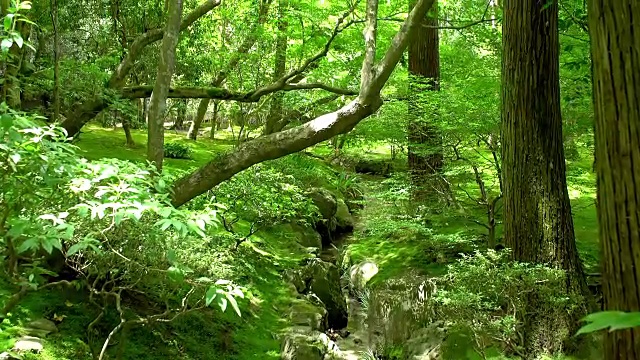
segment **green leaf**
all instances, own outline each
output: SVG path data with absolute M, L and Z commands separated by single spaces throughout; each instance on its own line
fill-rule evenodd
M 13 41 L 10 39 L 3 39 L 0 43 L 0 47 L 2 50 L 3 51 L 8 51 L 11 47 L 13 45 Z
M 589 314 L 581 320 L 585 321 L 590 323 L 585 325 L 579 329 L 576 335 L 585 334 L 609 328 L 612 331 L 636 327 L 640 326 L 640 312 L 605 311 Z
M 19 35 L 18 35 L 14 37 L 14 40 L 18 47 L 21 48 L 22 48 L 23 42 L 24 44 L 23 38 Z
M 185 274 L 183 270 L 178 267 L 174 266 L 171 266 L 167 271 L 170 278 L 175 281 L 178 282 L 183 282 L 184 280 Z
M 226 292 L 226 297 L 233 308 L 239 317 L 241 317 L 241 313 L 236 300 L 235 299 L 231 294 L 227 293 Z
M 228 303 L 227 299 L 223 297 L 219 297 L 217 298 L 218 304 L 219 308 L 220 307 L 223 312 L 225 312 L 227 307 Z
M 176 263 L 177 259 L 177 257 L 175 251 L 171 249 L 170 248 L 167 252 L 166 256 L 168 261 L 173 264 Z
M 78 252 L 82 250 L 86 249 L 87 245 L 86 243 L 81 242 L 73 245 L 67 250 L 67 256 L 72 256 Z
M 46 239 L 46 240 L 42 242 L 42 246 L 45 251 L 47 251 L 48 254 L 51 254 L 53 250 L 53 244 L 52 240 L 48 239 Z
M 214 286 L 210 286 L 207 291 L 205 295 L 205 297 L 206 305 L 209 306 L 213 302 L 217 295 L 217 288 Z
M 8 14 L 10 15 L 5 16 L 3 23 L 5 31 L 9 31 L 11 28 L 12 20 L 10 16 L 8 16 L 13 14 Z

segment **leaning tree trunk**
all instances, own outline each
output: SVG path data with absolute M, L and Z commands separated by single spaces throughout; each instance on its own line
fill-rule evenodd
M 147 150 L 147 159 L 155 164 L 158 171 L 162 171 L 162 166 L 164 154 L 164 114 L 166 107 L 166 101 L 168 94 L 175 65 L 175 54 L 178 41 L 183 4 L 183 0 L 168 0 L 168 10 L 167 23 L 165 28 L 155 84 L 150 102 Z
M 571 294 L 586 294 L 586 284 L 580 259 L 576 247 L 570 202 L 567 189 L 566 170 L 562 137 L 562 125 L 559 90 L 558 2 L 554 0 L 549 4 L 543 1 L 504 0 L 502 85 L 502 145 L 504 202 L 504 239 L 507 247 L 511 248 L 515 260 L 532 263 L 544 264 L 567 271 L 566 291 Z M 573 334 L 579 318 L 587 312 L 587 306 L 580 307 L 574 311 L 563 309 L 550 313 L 536 308 L 535 293 L 529 297 L 531 314 L 527 315 L 522 331 L 526 355 L 531 357 L 544 352 L 554 352 L 564 348 L 563 342 Z M 562 339 L 561 333 L 566 333 L 566 339 Z
M 275 64 L 273 79 L 274 82 L 285 75 L 286 67 L 287 37 L 287 32 L 286 9 L 288 0 L 279 0 L 278 5 L 278 33 L 276 41 Z M 278 92 L 273 95 L 270 106 L 270 110 L 266 122 L 264 129 L 264 134 L 270 134 L 283 129 L 277 125 L 283 120 L 283 106 L 284 92 Z
M 595 138 L 598 199 L 598 213 L 603 262 L 603 286 L 604 306 L 606 310 L 629 311 L 640 312 L 640 181 L 640 102 L 640 27 L 637 22 L 640 17 L 640 3 L 636 0 L 590 0 L 588 12 L 592 48 L 595 121 Z M 604 333 L 605 359 L 611 359 L 640 360 L 640 326 L 630 330 L 620 330 Z
M 440 70 L 439 57 L 439 41 L 437 13 L 437 4 L 435 2 L 430 14 L 422 22 L 422 26 L 408 46 L 408 68 L 410 76 L 409 86 L 410 90 L 408 136 L 408 163 L 413 186 L 413 195 L 419 199 L 439 188 L 437 175 L 441 170 L 443 165 L 442 140 L 434 121 L 436 114 L 432 109 L 432 104 L 427 103 L 426 95 L 428 91 L 439 91 Z

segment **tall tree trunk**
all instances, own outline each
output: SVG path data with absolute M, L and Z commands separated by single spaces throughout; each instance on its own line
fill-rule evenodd
M 188 105 L 188 99 L 175 99 L 178 103 L 176 118 L 176 119 L 172 127 L 172 129 L 177 130 L 183 130 L 184 128 L 184 122 L 186 118 L 186 114 Z
M 436 113 L 430 110 L 433 106 L 426 101 L 428 91 L 439 91 L 440 72 L 439 55 L 439 40 L 437 14 L 437 3 L 434 3 L 429 15 L 422 20 L 422 26 L 408 46 L 408 69 L 411 77 L 409 84 L 410 88 L 408 138 L 408 163 L 413 185 L 413 193 L 416 197 L 420 198 L 427 194 L 433 194 L 435 189 L 439 189 L 437 175 L 441 170 L 443 165 L 442 142 L 441 136 L 434 122 Z
M 565 160 L 562 138 L 562 124 L 560 104 L 559 81 L 558 5 L 557 0 L 550 2 L 538 1 L 504 0 L 502 87 L 502 144 L 504 203 L 504 239 L 507 247 L 512 248 L 514 260 L 547 265 L 567 271 L 566 291 L 571 294 L 586 295 L 587 289 L 582 266 L 576 247 L 570 202 L 567 189 Z M 579 318 L 587 312 L 587 306 L 571 311 L 561 309 L 555 314 L 543 314 L 536 308 L 535 296 L 531 296 L 530 303 L 532 313 L 528 314 L 523 331 L 525 353 L 532 357 L 543 352 L 554 352 L 563 348 L 561 332 L 568 331 L 567 338 L 573 334 Z
M 21 86 L 19 77 L 25 53 L 26 46 L 18 47 L 18 45 L 14 42 L 9 51 L 5 64 L 5 69 L 3 87 L 3 98 L 9 106 L 15 109 L 20 109 L 21 105 Z M 21 36 L 24 42 L 29 41 L 30 29 L 30 24 L 25 22 L 20 21 L 15 23 L 15 29 Z
M 142 99 L 142 123 L 146 126 L 148 126 L 148 118 L 149 102 L 149 98 L 146 98 Z
M 59 117 L 60 107 L 60 93 L 59 60 L 60 45 L 59 44 L 58 17 L 58 5 L 57 0 L 51 0 L 51 15 L 53 27 L 54 45 L 53 44 L 54 64 L 54 77 L 53 100 L 53 112 L 52 121 L 57 122 Z
M 278 29 L 278 33 L 276 41 L 275 64 L 273 77 L 273 81 L 276 81 L 280 78 L 285 75 L 286 67 L 287 39 L 287 27 L 288 25 L 285 17 L 287 12 L 288 0 L 278 0 L 278 21 L 277 25 Z M 284 92 L 279 92 L 273 95 L 270 106 L 270 111 L 267 118 L 264 130 L 264 134 L 270 134 L 278 130 L 278 123 L 282 121 L 283 104 Z
M 183 0 L 168 0 L 168 12 L 158 67 L 156 80 L 150 102 L 147 150 L 147 159 L 155 164 L 158 171 L 162 171 L 162 166 L 164 154 L 164 114 L 166 107 L 166 101 L 175 65 L 175 53 L 179 35 L 181 18 L 183 7 Z
M 241 59 L 253 46 L 257 39 L 257 29 L 267 20 L 267 16 L 272 0 L 261 0 L 258 12 L 258 19 L 243 42 L 239 47 L 235 53 L 229 60 L 224 70 L 219 72 L 217 76 L 211 84 L 212 87 L 220 87 L 226 79 L 228 72 L 233 70 L 237 65 Z M 187 137 L 192 140 L 196 140 L 201 125 L 203 121 L 211 99 L 201 99 L 196 116 L 188 132 Z
M 218 115 L 220 103 L 219 101 L 214 101 L 214 105 L 213 112 L 211 129 L 209 137 L 212 140 L 216 139 L 215 138 L 215 134 L 217 129 L 218 123 Z
M 197 136 L 200 128 L 200 126 L 205 117 L 210 103 L 210 99 L 202 99 L 199 104 L 194 121 L 191 124 L 187 134 L 187 138 L 193 140 L 197 140 Z
M 126 142 L 125 145 L 130 148 L 136 147 L 135 146 L 135 141 L 132 136 L 131 132 L 131 128 L 130 119 L 129 119 L 126 114 L 122 119 L 121 121 L 124 133 L 125 133 Z
M 637 22 L 640 17 L 640 3 L 636 0 L 618 0 L 614 1 L 590 0 L 588 9 L 593 61 L 593 87 L 595 115 L 595 138 L 598 199 L 598 213 L 603 263 L 603 286 L 604 306 L 606 310 L 631 311 L 640 312 L 640 181 L 640 79 L 640 27 Z M 605 359 L 610 359 L 640 360 L 640 327 L 630 330 L 619 330 L 604 333 Z

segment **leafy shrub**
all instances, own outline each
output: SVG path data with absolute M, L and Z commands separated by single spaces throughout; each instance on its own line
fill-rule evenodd
M 566 277 L 564 271 L 552 269 L 541 265 L 530 265 L 509 261 L 509 251 L 497 252 L 490 250 L 485 253 L 477 252 L 473 255 L 467 256 L 449 267 L 448 274 L 440 280 L 440 288 L 433 298 L 433 305 L 438 317 L 447 323 L 453 332 L 470 334 L 475 350 L 482 354 L 489 349 L 498 347 L 501 353 L 522 354 L 520 334 L 523 325 L 521 320 L 530 308 L 528 304 L 535 298 L 537 310 L 535 314 L 527 314 L 528 317 L 534 316 L 540 322 L 544 316 L 554 319 L 556 315 L 570 311 L 582 301 L 566 294 Z M 567 334 L 552 334 L 560 338 Z
M 121 320 L 110 330 L 115 334 L 124 326 L 130 327 L 154 321 L 170 322 L 180 315 L 216 304 L 224 311 L 229 305 L 240 313 L 235 297 L 243 297 L 242 289 L 226 280 L 214 280 L 215 271 L 195 272 L 183 260 L 172 247 L 185 243 L 173 239 L 207 238 L 208 229 L 219 224 L 218 209 L 211 207 L 196 211 L 172 208 L 165 179 L 160 176 L 151 176 L 152 168 L 147 169 L 133 163 L 113 159 L 91 162 L 77 157 L 74 146 L 62 141 L 66 136 L 61 128 L 37 126 L 40 118 L 1 107 L 0 115 L 0 228 L 8 261 L 3 262 L 8 279 L 17 288 L 18 299 L 28 292 L 54 286 L 70 285 L 88 290 L 89 302 L 99 308 L 99 315 L 88 329 L 92 335 L 106 312 L 117 312 Z M 121 298 L 133 294 L 167 306 L 155 314 L 138 314 L 132 305 Z M 109 343 L 110 336 L 102 334 L 105 343 L 93 348 L 94 356 Z M 1 318 L 12 308 L 5 306 Z M 59 271 L 65 271 L 65 278 L 60 277 Z
M 236 246 L 256 232 L 267 227 L 292 222 L 307 225 L 313 224 L 318 216 L 318 210 L 310 198 L 305 195 L 303 189 L 295 185 L 295 178 L 290 175 L 285 175 L 264 165 L 257 165 L 246 171 L 219 185 L 209 193 L 211 202 L 221 204 L 226 210 L 222 211 L 221 218 L 225 229 L 236 237 Z M 242 221 L 246 222 L 248 226 L 243 226 Z
M 177 142 L 169 142 L 164 144 L 164 156 L 168 158 L 183 159 L 191 159 L 191 148 L 187 145 L 183 143 Z

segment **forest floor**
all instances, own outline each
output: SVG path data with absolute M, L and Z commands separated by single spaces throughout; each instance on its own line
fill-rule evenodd
M 150 329 L 133 329 L 127 335 L 126 345 L 122 349 L 125 359 L 150 359 L 167 358 L 194 359 L 236 359 L 240 360 L 279 359 L 280 342 L 276 335 L 289 324 L 283 316 L 295 297 L 280 276 L 282 269 L 296 265 L 305 254 L 292 247 L 282 245 L 282 237 L 295 236 L 280 228 L 269 232 L 258 233 L 250 246 L 252 263 L 239 261 L 232 265 L 243 279 L 250 279 L 249 287 L 259 302 L 251 305 L 241 319 L 229 312 L 222 314 L 214 311 L 188 316 L 172 325 Z M 372 281 L 372 286 L 410 274 L 435 275 L 443 273 L 451 260 L 446 255 L 431 252 L 433 242 L 455 245 L 471 236 L 479 236 L 486 230 L 468 219 L 472 218 L 485 219 L 482 209 L 471 209 L 463 214 L 440 213 L 432 215 L 424 226 L 417 226 L 406 211 L 410 204 L 405 189 L 406 180 L 401 175 L 385 178 L 363 175 L 359 185 L 363 188 L 366 198 L 365 208 L 359 213 L 356 227 L 342 250 L 350 255 L 352 263 L 372 261 L 378 265 L 379 271 Z M 45 317 L 62 319 L 58 325 L 60 332 L 47 338 L 48 344 L 38 359 L 89 359 L 86 341 L 86 326 L 95 316 L 95 309 L 90 309 L 81 293 L 49 290 L 26 298 L 11 317 L 0 325 L 0 352 L 12 346 L 25 320 Z M 595 179 L 591 169 L 591 157 L 585 154 L 581 160 L 568 162 L 568 180 L 578 247 L 589 272 L 597 271 L 599 249 L 595 205 Z M 91 125 L 85 130 L 77 144 L 83 156 L 91 160 L 106 157 L 135 161 L 144 161 L 146 152 L 143 144 L 130 148 L 124 147 L 124 136 L 121 129 L 105 129 Z M 167 130 L 167 141 L 187 142 L 194 152 L 191 160 L 166 159 L 166 169 L 188 170 L 206 163 L 214 153 L 231 149 L 234 143 L 229 134 L 220 131 L 217 140 L 201 139 L 195 142 L 184 139 L 184 135 Z M 384 147 L 369 149 L 348 149 L 347 153 L 353 157 L 385 158 L 389 156 Z M 146 143 L 146 134 L 141 131 L 132 131 L 137 145 Z M 12 290 L 7 284 L 0 284 L 0 297 L 6 298 Z M 311 151 L 317 154 L 326 154 L 329 150 L 322 145 Z M 470 181 L 459 186 L 472 190 L 476 184 Z M 350 326 L 353 333 L 359 333 L 355 320 Z M 353 351 L 358 352 L 364 347 L 360 343 Z

